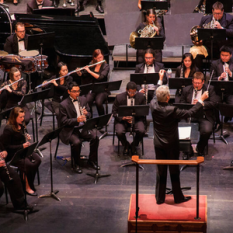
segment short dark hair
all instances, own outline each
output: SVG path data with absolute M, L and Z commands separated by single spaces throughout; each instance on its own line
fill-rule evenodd
M 17 22 L 15 26 L 15 30 L 17 31 L 17 27 L 19 26 L 24 27 L 26 26 L 21 22 Z
M 201 72 L 195 72 L 193 76 L 193 79 L 202 79 L 200 80 L 204 81 L 204 74 Z
M 215 2 L 212 6 L 212 10 L 218 10 L 218 9 L 222 11 L 224 10 L 224 5 L 220 2 L 219 1 Z
M 68 90 L 71 91 L 73 87 L 79 86 L 76 82 L 72 81 L 74 82 L 70 82 L 68 85 Z
M 137 89 L 137 86 L 135 82 L 128 82 L 126 88 L 127 90 L 132 89 L 132 90 Z
M 153 57 L 155 57 L 155 53 L 153 49 L 146 49 L 144 54 L 144 58 L 146 54 L 149 53 L 153 55 Z
M 223 45 L 220 49 L 220 53 L 223 52 L 227 52 L 231 54 L 232 54 L 232 53 L 231 49 L 227 46 Z

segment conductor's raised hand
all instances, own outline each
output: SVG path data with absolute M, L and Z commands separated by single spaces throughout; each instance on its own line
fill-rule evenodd
M 207 99 L 209 96 L 209 92 L 207 91 L 205 91 L 202 95 L 200 99 L 203 101 Z

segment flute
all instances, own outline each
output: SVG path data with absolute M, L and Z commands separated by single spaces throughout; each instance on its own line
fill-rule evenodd
M 2 88 L 1 87 L 0 92 L 5 89 L 6 86 L 10 86 L 9 87 L 18 82 L 21 80 L 23 80 L 23 78 L 20 78 L 20 79 L 10 84 L 6 85 Z
M 83 67 L 78 69 L 78 68 L 70 72 L 65 75 L 54 79 L 56 81 L 60 79 L 70 75 L 76 72 L 83 70 L 86 66 Z M 92 67 L 94 66 L 105 62 L 105 60 L 103 60 L 94 64 L 91 64 L 86 67 L 90 68 L 88 67 Z M 41 84 L 34 88 L 37 89 L 50 83 L 51 83 L 52 80 L 48 81 L 47 83 Z

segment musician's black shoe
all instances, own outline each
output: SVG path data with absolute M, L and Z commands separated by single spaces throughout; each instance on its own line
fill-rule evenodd
M 128 141 L 125 146 L 123 152 L 124 157 L 125 156 L 129 155 L 130 147 L 130 145 Z
M 179 201 L 175 201 L 176 205 L 177 204 L 189 201 L 190 199 L 191 201 L 191 196 L 186 196 L 188 197 L 183 197 L 185 198 Z
M 96 9 L 99 13 L 103 14 L 104 12 L 104 11 L 101 5 L 99 3 L 96 7 Z
M 84 10 L 84 7 L 82 3 L 80 4 L 79 2 L 76 9 L 76 12 L 80 12 Z
M 27 211 L 32 212 L 35 206 L 31 205 L 28 205 L 28 203 L 25 207 L 25 204 L 21 205 L 20 207 L 16 207 L 15 209 L 16 211 L 25 210 L 29 210 Z
M 75 172 L 79 174 L 82 174 L 82 169 L 77 165 L 74 169 Z
M 100 170 L 100 168 L 97 164 L 96 162 L 92 161 L 89 160 L 88 162 L 89 166 L 96 170 Z
M 32 193 L 30 193 L 26 191 L 26 194 L 30 196 L 38 196 L 38 194 L 36 192 Z
M 158 206 L 159 205 L 164 203 L 164 201 L 157 201 Z

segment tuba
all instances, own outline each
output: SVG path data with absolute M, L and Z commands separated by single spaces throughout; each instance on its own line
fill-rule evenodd
M 153 21 L 153 25 L 150 25 L 150 24 L 146 26 L 141 30 L 138 30 L 138 32 L 132 32 L 130 35 L 129 39 L 131 47 L 135 48 L 135 38 L 138 37 L 147 38 L 151 38 L 155 36 L 157 32 L 156 32 L 155 28 L 154 30 L 155 25 Z

